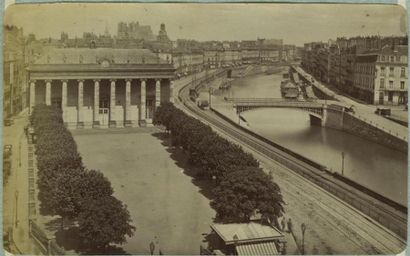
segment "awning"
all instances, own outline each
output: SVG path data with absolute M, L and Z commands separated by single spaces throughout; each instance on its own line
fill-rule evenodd
M 238 255 L 277 255 L 279 254 L 276 248 L 276 246 L 274 242 L 264 242 L 262 243 L 254 243 L 238 245 L 236 246 L 236 250 Z

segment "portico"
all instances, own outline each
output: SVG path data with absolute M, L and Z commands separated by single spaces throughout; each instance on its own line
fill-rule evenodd
M 172 101 L 172 81 L 175 71 L 172 65 L 168 63 L 161 63 L 154 54 L 147 50 L 135 49 L 54 49 L 50 54 L 38 61 L 29 68 L 30 88 L 30 110 L 37 104 L 53 105 L 62 109 L 64 121 L 69 128 L 88 128 L 125 127 L 144 126 L 151 123 L 155 109 L 162 103 Z M 78 57 L 78 63 L 67 64 L 67 57 L 68 53 L 73 61 Z M 58 62 L 60 56 L 62 64 Z

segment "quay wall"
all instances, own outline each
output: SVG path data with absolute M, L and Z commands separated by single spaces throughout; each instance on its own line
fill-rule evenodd
M 310 115 L 310 121 L 311 125 L 321 126 L 323 127 L 335 129 L 355 135 L 388 147 L 402 152 L 407 153 L 408 149 L 408 144 L 405 140 L 400 138 L 365 121 L 361 119 L 353 114 L 342 111 L 333 110 L 324 108 L 323 115 L 321 122 L 316 116 Z
M 385 145 L 391 148 L 407 153 L 408 149 L 408 144 L 406 141 L 386 132 L 386 131 L 380 129 L 371 124 L 368 123 L 349 113 L 344 113 L 343 122 L 343 130 L 352 134 L 362 137 L 380 144 Z
M 349 133 L 355 135 L 362 137 L 369 140 L 406 153 L 408 152 L 408 145 L 407 141 L 392 134 L 387 131 L 382 129 L 374 124 L 365 121 L 358 117 L 353 114 L 342 111 L 329 111 L 328 109 L 327 114 L 325 110 L 322 122 L 322 126 L 330 128 L 338 129 Z M 337 100 L 327 93 L 322 91 L 313 84 L 303 76 L 299 75 L 300 78 L 309 84 L 312 84 L 313 91 L 318 98 L 330 100 Z M 294 72 L 298 72 L 292 67 L 291 67 Z M 314 124 L 317 122 L 310 122 Z
M 259 144 L 251 145 L 257 149 L 257 150 L 307 179 L 366 215 L 370 217 L 377 222 L 395 233 L 404 239 L 407 237 L 407 207 L 396 203 L 371 190 L 344 177 L 326 170 L 323 166 L 292 151 L 238 124 L 215 109 L 211 107 L 211 111 L 231 124 L 264 142 L 274 147 L 283 153 L 264 150 Z

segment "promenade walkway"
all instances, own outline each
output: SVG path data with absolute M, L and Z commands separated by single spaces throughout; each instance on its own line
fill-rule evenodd
M 335 88 L 332 90 L 320 82 L 315 79 L 314 86 L 326 94 L 333 97 L 337 100 L 351 106 L 355 106 L 355 116 L 360 119 L 393 135 L 403 140 L 408 141 L 408 128 L 401 125 L 374 113 L 376 112 L 377 106 L 364 104 L 346 96 L 341 95 L 334 91 Z M 301 67 L 293 66 L 298 73 L 309 81 L 314 77 L 304 71 Z M 399 115 L 403 117 L 403 113 Z

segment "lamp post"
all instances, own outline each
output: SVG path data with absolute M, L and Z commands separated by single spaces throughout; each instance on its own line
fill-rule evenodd
M 17 228 L 19 220 L 18 219 L 18 193 L 19 193 L 17 189 L 15 192 L 15 225 Z
M 343 152 L 341 152 L 342 160 L 342 167 L 341 172 L 342 170 L 342 176 L 344 176 L 344 163 L 345 153 Z
M 211 96 L 213 92 L 213 88 L 211 86 L 209 89 L 209 108 L 211 108 L 212 96 Z
M 306 254 L 305 253 L 304 242 L 304 236 L 306 228 L 306 226 L 303 222 L 301 225 L 302 237 L 302 255 Z

